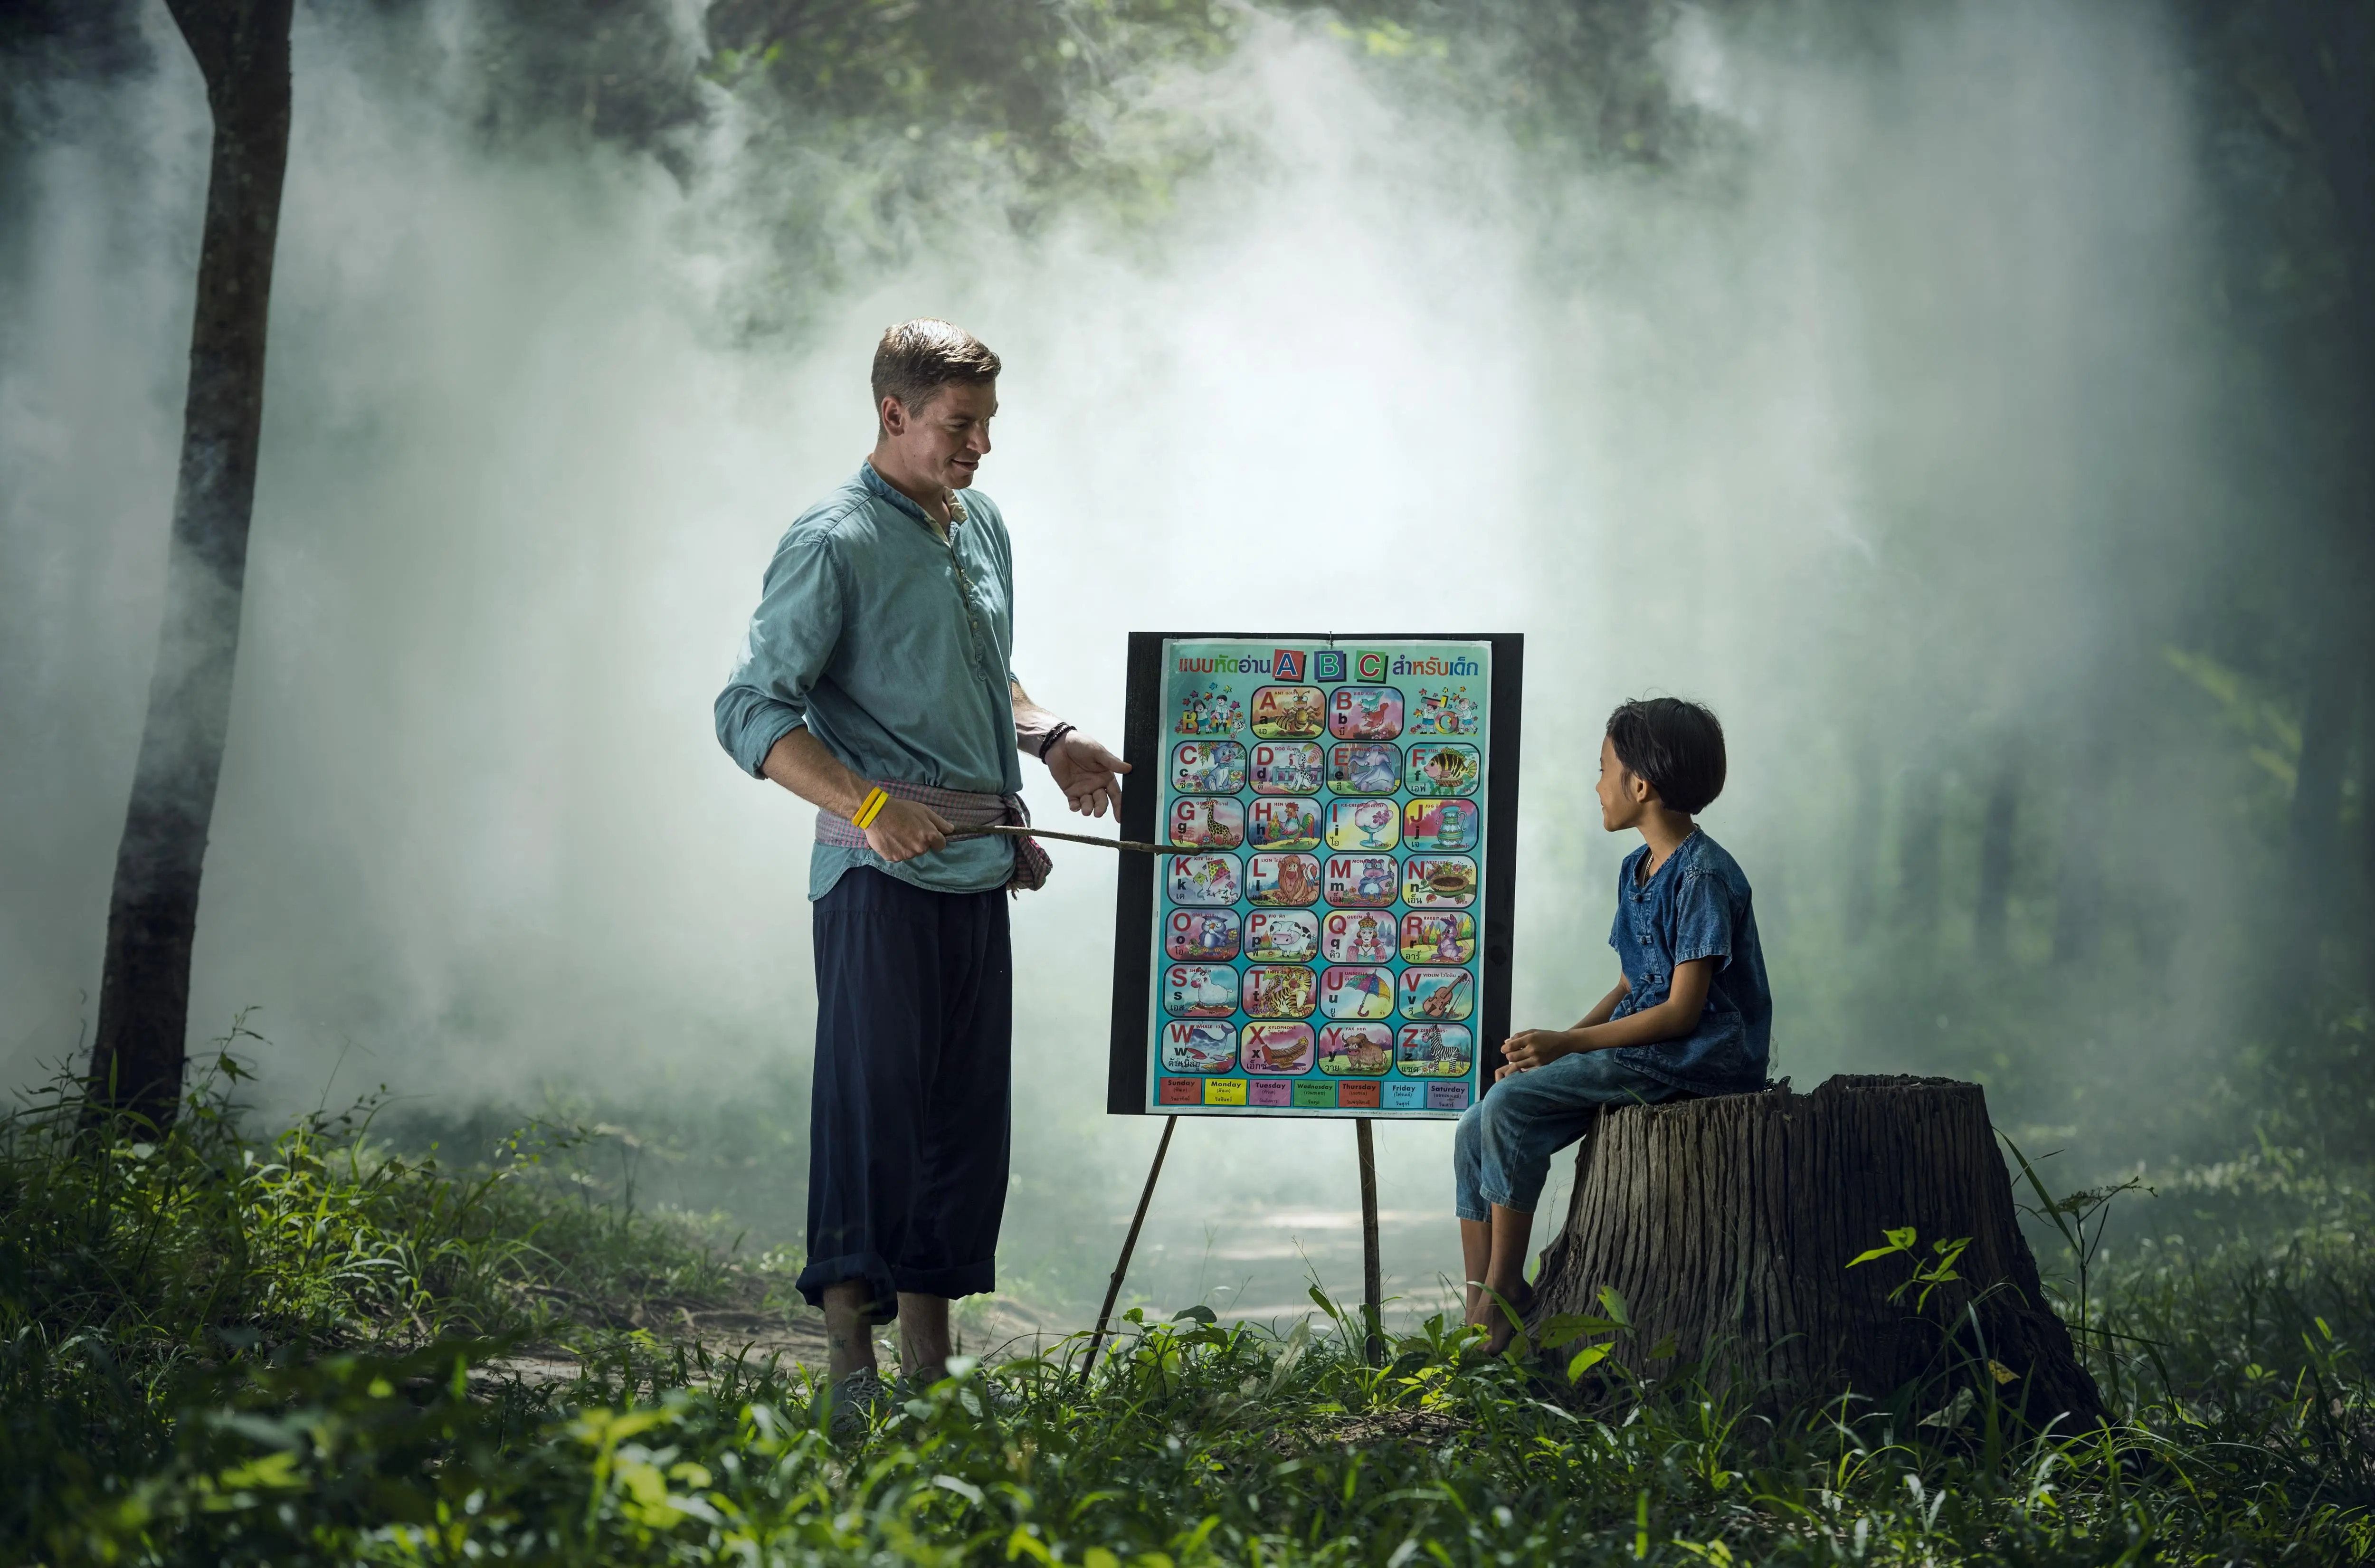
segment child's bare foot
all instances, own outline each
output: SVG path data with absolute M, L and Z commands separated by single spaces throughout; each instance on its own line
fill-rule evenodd
M 1513 1318 L 1521 1321 L 1531 1309 L 1536 1292 L 1530 1285 L 1521 1280 L 1497 1291 L 1488 1283 L 1482 1292 L 1482 1315 L 1471 1321 L 1487 1329 L 1486 1348 L 1489 1353 L 1497 1354 L 1506 1350 L 1516 1334 L 1518 1324 Z
M 1463 1298 L 1464 1322 L 1468 1326 L 1487 1327 L 1502 1316 L 1502 1307 L 1492 1288 L 1479 1281 L 1471 1281 L 1466 1285 Z

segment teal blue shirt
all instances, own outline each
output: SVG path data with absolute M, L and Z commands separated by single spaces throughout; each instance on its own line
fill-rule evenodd
M 1620 1063 L 1679 1089 L 1708 1096 L 1757 1091 L 1766 1083 L 1774 1007 L 1754 914 L 1752 889 L 1737 862 L 1703 831 L 1695 828 L 1653 876 L 1643 876 L 1650 851 L 1646 843 L 1625 859 L 1618 878 L 1618 908 L 1610 937 L 1630 989 L 1612 1012 L 1612 1020 L 1665 1002 L 1677 967 L 1700 959 L 1714 959 L 1716 967 L 1700 1016 L 1686 1034 L 1648 1044 L 1619 1047 L 1612 1052 Z
M 804 724 L 834 757 L 863 777 L 986 793 L 1019 793 L 1022 783 L 1010 689 L 1012 632 L 1011 554 L 998 507 L 976 489 L 962 492 L 964 517 L 943 540 L 918 507 L 865 464 L 853 478 L 796 519 L 776 547 L 734 672 L 714 706 L 720 744 L 748 773 L 762 777 L 764 757 L 782 737 Z M 868 849 L 814 844 L 809 896 L 821 899 L 851 867 L 870 866 L 919 887 L 950 892 L 1002 888 L 1011 876 L 1012 851 L 1003 840 L 986 836 L 892 866 Z

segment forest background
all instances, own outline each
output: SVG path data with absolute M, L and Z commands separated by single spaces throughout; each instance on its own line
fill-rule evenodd
M 1587 807 L 1601 713 L 1620 697 L 1666 690 L 1713 702 L 1732 737 L 1731 787 L 1706 819 L 1755 878 L 1778 1000 L 1776 1067 L 1804 1088 L 1838 1070 L 1934 1072 L 1984 1082 L 1997 1123 L 2077 1183 L 2140 1169 L 2165 1196 L 2133 1211 L 2145 1234 L 2258 1184 L 2356 1180 L 2366 1161 L 2375 907 L 2369 564 L 2375 46 L 2351 8 L 2250 2 L 1898 7 L 1848 0 L 1306 7 L 1071 3 L 474 3 L 300 7 L 292 137 L 240 680 L 198 941 L 194 1040 L 253 1006 L 254 1095 L 283 1111 L 391 1085 L 382 1132 L 467 1155 L 530 1114 L 592 1127 L 582 1182 L 769 1244 L 798 1240 L 806 1138 L 806 811 L 731 770 L 707 716 L 774 535 L 863 452 L 866 356 L 883 323 L 919 312 L 963 320 L 1007 356 L 998 449 L 983 480 L 1016 524 L 1020 676 L 1058 712 L 1117 737 L 1123 633 L 1161 625 L 1522 630 L 1530 640 L 1518 1017 L 1564 1022 L 1599 993 L 1617 857 Z M 53 5 L 0 20 L 0 1053 L 20 1086 L 88 1048 L 112 867 L 158 619 L 207 134 L 198 78 L 159 6 Z M 1154 1128 L 1101 1114 L 1112 866 L 1081 853 L 1018 911 L 1021 1140 L 1002 1273 L 1051 1310 L 1087 1299 Z M 1265 1263 L 1231 1254 L 1235 1228 L 1344 1207 L 1353 1178 L 1342 1129 L 1197 1124 L 1153 1216 L 1147 1291 L 1223 1303 Z M 1449 1262 L 1447 1128 L 1385 1131 L 1395 1282 L 1416 1300 Z

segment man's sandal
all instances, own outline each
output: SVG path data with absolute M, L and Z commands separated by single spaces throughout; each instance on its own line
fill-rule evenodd
M 820 1394 L 818 1403 L 831 1436 L 837 1438 L 859 1438 L 868 1434 L 878 1418 L 894 1409 L 898 1401 L 892 1390 L 873 1369 L 856 1372 Z

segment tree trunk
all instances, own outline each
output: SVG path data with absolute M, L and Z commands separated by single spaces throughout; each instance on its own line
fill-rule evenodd
M 1924 1405 L 1951 1408 L 1953 1384 L 1996 1395 L 2037 1424 L 2065 1415 L 2085 1430 L 2104 1414 L 2096 1385 L 2076 1361 L 2068 1331 L 2045 1301 L 1979 1086 L 1935 1078 L 1839 1076 L 1802 1097 L 1787 1089 L 1606 1112 L 1582 1147 L 1568 1220 L 1544 1255 L 1530 1330 L 1562 1314 L 1599 1315 L 1603 1287 L 1621 1297 L 1630 1327 L 1615 1336 L 1609 1360 L 1648 1380 L 1692 1363 L 1713 1381 L 1743 1383 L 1769 1407 L 1853 1392 L 1878 1400 L 1921 1379 L 1938 1379 Z M 1952 1279 L 1918 1303 L 1919 1285 L 1889 1300 L 1938 1242 L 1969 1238 Z M 1850 1261 L 1904 1226 L 1917 1231 L 1914 1251 L 1849 1267 Z M 2016 1375 L 2009 1382 L 1981 1372 L 1990 1362 Z
M 1849 831 L 1845 852 L 1844 925 L 1847 940 L 1860 946 L 1871 933 L 1877 909 L 1878 839 L 1873 829 L 1885 816 L 1885 783 L 1878 749 L 1867 733 L 1860 737 L 1856 750 L 1855 815 Z
M 1897 894 L 1898 914 L 1907 928 L 1927 935 L 1933 929 L 1942 893 L 1943 780 L 1933 771 L 1916 772 L 1908 782 L 1899 840 Z
M 2009 762 L 1998 771 L 1988 796 L 1980 842 L 1977 902 L 1975 912 L 1975 943 L 1982 960 L 2002 961 L 2007 948 L 2008 909 L 2014 861 L 2019 777 L 2016 767 Z
M 2312 753 L 2312 746 L 2333 727 L 2318 721 L 2322 695 L 2343 679 L 2332 662 L 2347 657 L 2370 716 L 2375 714 L 2375 637 L 2358 623 L 2369 586 L 2375 586 L 2375 14 L 2366 6 L 2298 5 L 2271 10 L 2272 37 L 2307 130 L 2308 149 L 2333 205 L 2335 227 L 2345 255 L 2350 291 L 2334 328 L 2320 322 L 2315 330 L 2339 332 L 2327 421 L 2333 435 L 2329 463 L 2335 478 L 2330 522 L 2310 563 L 2312 584 L 2323 584 L 2348 653 L 2328 638 L 2311 654 L 2322 662 L 2313 673 L 2289 838 L 2290 871 L 2296 880 L 2322 875 L 2320 831 L 2329 819 L 2327 762 L 2332 758 L 2334 804 L 2339 807 L 2339 750 Z M 2375 772 L 2364 759 L 2375 751 L 2375 727 L 2360 735 L 2360 822 L 2369 851 L 2375 851 L 2375 827 L 2369 823 L 2367 785 Z M 2375 909 L 2362 933 L 2361 971 L 2369 988 L 2375 989 Z M 2364 892 L 2375 900 L 2375 854 L 2369 854 Z
M 2060 838 L 2052 957 L 2056 965 L 2077 965 L 2092 958 L 2097 949 L 2105 902 L 2105 875 L 2101 843 L 2100 801 L 2105 792 L 2106 775 L 2112 766 L 2111 749 L 2103 737 L 2102 727 L 2111 722 L 2105 704 L 2097 704 L 2082 715 L 2085 737 L 2071 762 L 2075 774 L 2067 788 Z
M 2375 1002 L 2375 637 L 2363 640 L 2360 684 L 2361 705 L 2357 771 L 2358 830 L 2358 867 L 2357 914 L 2358 923 L 2357 983 L 2362 996 Z
M 2327 585 L 2319 595 L 2325 601 L 2318 617 L 2301 728 L 2302 742 L 2287 818 L 2285 902 L 2289 910 L 2283 949 L 2293 983 L 2317 974 L 2322 935 L 2332 928 L 2338 892 L 2338 845 L 2344 779 L 2357 701 L 2359 633 L 2354 624 L 2366 611 L 2346 575 L 2342 586 Z
M 169 1120 L 179 1097 L 185 1061 L 189 977 L 202 867 L 227 731 L 261 424 L 268 300 L 290 119 L 289 27 L 293 0 L 168 0 L 206 81 L 214 129 L 163 618 L 136 770 L 116 865 L 90 1079 L 95 1104 Z

